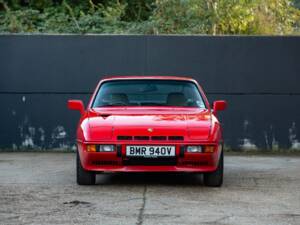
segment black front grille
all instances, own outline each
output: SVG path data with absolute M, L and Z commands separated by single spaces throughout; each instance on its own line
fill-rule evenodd
M 117 136 L 117 140 L 146 140 L 163 141 L 167 141 L 165 140 L 174 141 L 179 141 L 184 140 L 184 137 L 182 136 Z
M 152 158 L 134 157 L 130 157 L 132 158 L 124 159 L 123 164 L 126 165 L 137 165 L 154 166 L 159 166 L 176 165 L 177 162 L 176 157 L 170 157 Z

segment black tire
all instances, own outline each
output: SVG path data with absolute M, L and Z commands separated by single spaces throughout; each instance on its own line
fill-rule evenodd
M 222 152 L 220 156 L 219 163 L 217 168 L 216 171 L 209 173 L 205 173 L 204 176 L 204 185 L 211 187 L 221 187 L 223 183 L 223 178 L 224 162 L 223 149 Z
M 76 167 L 77 177 L 76 175 L 77 180 L 77 184 L 82 185 L 94 185 L 96 180 L 96 174 L 92 172 L 84 170 L 84 169 L 81 164 L 80 157 L 78 152 L 77 150 L 76 163 Z

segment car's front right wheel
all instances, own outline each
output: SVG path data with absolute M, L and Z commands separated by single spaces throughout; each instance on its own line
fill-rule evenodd
M 204 176 L 204 185 L 212 187 L 218 187 L 222 186 L 223 181 L 223 177 L 224 159 L 223 152 L 222 150 L 220 157 L 218 166 L 216 170 L 216 171 L 209 173 L 205 173 Z
M 82 185 L 94 185 L 96 180 L 96 174 L 92 172 L 84 170 L 81 163 L 80 158 L 78 151 L 77 150 L 76 159 L 76 167 L 77 177 L 76 175 L 77 180 L 77 184 Z

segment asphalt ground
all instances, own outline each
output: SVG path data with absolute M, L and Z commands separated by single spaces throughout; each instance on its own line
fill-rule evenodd
M 97 185 L 91 186 L 77 186 L 75 179 L 75 154 L 71 153 L 0 153 L 0 224 L 40 224 L 82 224 L 86 225 L 93 224 L 132 224 L 156 225 L 165 224 L 246 225 L 300 225 L 300 156 L 231 156 L 225 155 L 225 170 L 224 185 L 220 188 L 211 188 L 203 186 L 201 174 L 172 173 L 152 174 L 145 173 L 137 174 L 119 173 L 101 174 L 97 176 Z

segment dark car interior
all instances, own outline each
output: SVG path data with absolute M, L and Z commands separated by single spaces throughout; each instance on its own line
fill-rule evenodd
M 97 95 L 92 107 L 124 106 L 166 106 L 189 107 L 195 107 L 206 108 L 201 95 L 194 83 L 188 82 L 179 81 L 155 80 L 151 81 L 147 80 L 136 80 L 130 81 L 117 81 L 105 83 L 100 89 L 97 94 Z

